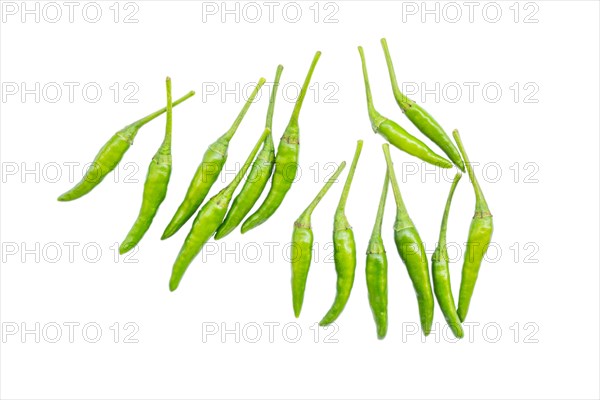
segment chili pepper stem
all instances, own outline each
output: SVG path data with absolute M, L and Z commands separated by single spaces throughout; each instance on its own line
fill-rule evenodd
M 312 201 L 302 213 L 298 220 L 300 220 L 305 216 L 310 216 L 316 207 L 320 202 L 326 194 L 332 185 L 337 182 L 337 179 L 346 166 L 346 162 L 344 160 L 339 166 L 334 175 L 330 178 Z
M 376 131 L 379 126 L 385 119 L 381 114 L 376 111 L 374 107 L 370 85 L 364 52 L 362 46 L 358 46 L 358 50 L 360 55 L 362 66 L 363 77 L 364 81 L 367 100 L 367 105 L 369 117 L 374 130 Z
M 342 194 L 339 201 L 337 209 L 340 212 L 344 213 L 346 204 L 350 189 L 354 176 L 358 161 L 362 150 L 363 144 L 363 140 L 358 140 L 353 159 L 343 190 Z
M 167 111 L 167 107 L 164 107 L 154 112 L 143 118 L 129 125 L 132 127 L 135 127 L 137 130 L 149 122 L 153 120 Z M 185 95 L 180 98 L 174 102 L 173 101 L 172 108 L 183 102 L 189 98 L 195 95 L 195 91 L 190 91 Z
M 376 220 L 373 228 L 371 237 L 376 237 L 381 236 L 382 226 L 386 200 L 388 191 L 389 183 L 389 171 L 386 171 L 385 179 L 384 180 L 384 184 L 381 195 L 376 217 Z
M 229 130 L 222 135 L 222 139 L 231 140 L 236 132 L 238 128 L 245 116 L 250 107 L 254 101 L 255 98 L 265 82 L 266 82 L 266 78 L 260 78 L 257 84 L 233 123 Z
M 268 128 L 272 131 L 272 125 L 273 119 L 276 94 L 279 84 L 280 78 L 284 68 L 280 63 L 277 68 L 274 82 L 273 84 L 272 93 L 270 97 L 266 120 L 265 127 Z
M 398 211 L 401 216 L 406 218 L 410 220 L 408 213 L 401 194 L 393 166 L 393 163 L 389 149 L 389 145 L 386 143 L 382 145 L 382 146 L 388 169 L 388 171 Z
M 438 243 L 438 247 L 443 251 L 446 252 L 446 237 L 448 220 L 452 199 L 456 188 L 462 176 L 462 172 L 457 172 L 453 180 L 447 200 L 445 207 L 441 225 Z
M 290 120 L 289 124 L 292 125 L 292 124 L 296 125 L 298 124 L 300 111 L 304 100 L 314 71 L 318 61 L 321 55 L 321 51 L 317 51 L 314 56 L 310 67 L 302 87 L 298 98 L 295 104 Z
M 464 160 L 465 165 L 471 182 L 474 188 L 476 199 L 476 212 L 485 213 L 489 213 L 489 209 L 481 188 L 475 175 L 471 164 L 468 156 L 466 152 L 459 133 L 456 129 L 453 132 L 453 136 L 456 142 L 460 152 Z
M 167 77 L 166 80 L 167 98 L 166 117 L 166 129 L 165 136 L 160 149 L 170 154 L 171 150 L 172 132 L 172 106 L 173 108 L 172 99 L 172 94 L 171 89 L 172 85 L 170 77 Z
M 382 37 L 381 41 L 388 69 L 392 87 L 392 90 L 396 99 L 399 101 L 399 105 L 403 110 L 410 107 L 410 103 L 406 95 L 401 92 L 398 85 L 394 67 L 392 62 L 391 57 L 387 43 L 386 39 Z

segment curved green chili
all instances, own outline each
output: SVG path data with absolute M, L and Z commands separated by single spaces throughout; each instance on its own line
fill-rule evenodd
M 356 266 L 356 246 L 353 231 L 345 215 L 345 208 L 349 192 L 357 165 L 363 146 L 363 140 L 358 140 L 354 156 L 335 215 L 334 220 L 333 242 L 334 248 L 334 259 L 337 277 L 336 288 L 336 295 L 333 303 L 330 309 L 322 319 L 319 324 L 323 326 L 333 323 L 339 316 L 342 312 L 349 298 L 353 285 Z
M 462 176 L 459 171 L 454 177 L 446 203 L 440 230 L 438 244 L 432 256 L 432 271 L 434 292 L 441 310 L 446 320 L 454 335 L 458 338 L 462 338 L 464 334 L 456 309 L 451 287 L 449 264 L 449 258 L 447 253 L 446 240 L 447 223 L 452 199 L 456 188 Z
M 151 225 L 160 205 L 166 197 L 167 189 L 172 169 L 171 147 L 172 125 L 172 109 L 171 80 L 168 76 L 166 80 L 167 98 L 166 127 L 164 140 L 150 163 L 144 185 L 142 204 L 137 219 L 119 248 L 119 253 L 124 254 L 136 246 L 143 237 Z
M 292 279 L 291 277 L 293 306 L 295 316 L 298 318 L 302 308 L 307 278 L 311 263 L 312 257 L 313 235 L 311 227 L 311 215 L 316 207 L 326 194 L 330 188 L 337 180 L 339 176 L 345 167 L 346 163 L 342 162 L 333 175 L 326 183 L 309 205 L 294 223 L 294 227 L 292 237 L 292 251 L 296 252 L 291 257 Z
M 260 78 L 255 88 L 235 120 L 230 129 L 209 146 L 205 152 L 202 161 L 198 167 L 191 181 L 184 198 L 165 230 L 161 238 L 163 240 L 168 238 L 177 232 L 189 219 L 196 211 L 203 201 L 213 185 L 226 162 L 229 144 L 237 130 L 245 115 L 265 81 L 265 78 Z
M 166 112 L 167 108 L 165 107 L 127 126 L 116 133 L 107 141 L 97 154 L 89 169 L 86 172 L 81 180 L 71 189 L 58 197 L 58 201 L 71 201 L 79 198 L 85 195 L 101 183 L 104 178 L 113 170 L 114 170 L 132 144 L 140 128 L 149 122 Z M 194 95 L 195 91 L 190 91 L 189 93 L 172 103 L 173 107 L 183 102 Z
M 387 275 L 388 263 L 385 249 L 381 234 L 382 224 L 389 183 L 389 173 L 386 171 L 384 183 L 377 212 L 376 219 L 368 245 L 366 263 L 366 278 L 369 302 L 376 325 L 378 338 L 382 339 L 386 336 L 388 325 L 388 318 L 387 307 L 388 303 L 387 284 Z
M 429 273 L 428 261 L 422 241 L 416 228 L 410 217 L 404 204 L 396 178 L 390 154 L 388 145 L 384 143 L 383 148 L 385 157 L 397 207 L 396 220 L 394 226 L 394 238 L 397 249 L 402 260 L 406 267 L 414 288 L 417 298 L 422 330 L 426 337 L 430 332 L 433 319 L 434 307 L 434 302 Z
M 218 229 L 215 235 L 215 239 L 220 239 L 226 236 L 236 228 L 258 200 L 270 178 L 275 161 L 275 150 L 271 132 L 275 101 L 283 66 L 279 65 L 277 69 L 268 108 L 265 130 L 269 130 L 269 134 L 265 140 L 263 147 L 259 153 L 240 192 L 233 201 L 232 205 L 225 218 L 222 224 Z
M 373 103 L 368 75 L 364 53 L 360 45 L 358 48 L 361 59 L 363 75 L 366 93 L 368 112 L 373 131 L 380 134 L 390 143 L 399 149 L 424 161 L 443 168 L 448 168 L 452 167 L 452 163 L 448 160 L 432 151 L 427 145 L 409 133 L 397 124 L 378 113 L 375 109 Z
M 171 291 L 176 290 L 185 272 L 193 260 L 200 252 L 204 245 L 215 232 L 223 220 L 234 193 L 247 171 L 267 136 L 270 132 L 265 130 L 249 155 L 241 169 L 230 184 L 223 189 L 204 204 L 198 213 L 174 263 L 169 285 Z
M 488 248 L 493 232 L 493 218 L 475 175 L 464 147 L 459 134 L 457 130 L 454 130 L 453 135 L 463 158 L 471 182 L 475 193 L 476 202 L 475 207 L 475 213 L 471 222 L 468 237 L 462 271 L 460 290 L 459 294 L 458 315 L 461 321 L 465 320 L 474 290 L 482 260 Z
M 386 60 L 393 92 L 395 98 L 398 105 L 408 118 L 422 133 L 439 146 L 455 165 L 464 172 L 464 164 L 458 150 L 450 138 L 438 122 L 425 110 L 415 102 L 403 94 L 399 89 L 394 68 L 388 48 L 386 39 L 382 37 L 381 42 Z
M 299 151 L 299 126 L 298 122 L 300 110 L 302 106 L 313 72 L 322 53 L 318 50 L 315 55 L 297 100 L 291 117 L 279 143 L 275 163 L 275 168 L 273 173 L 271 186 L 267 196 L 257 211 L 250 216 L 242 225 L 241 232 L 244 233 L 254 228 L 263 223 L 274 214 L 281 204 L 285 196 L 291 187 L 296 177 L 298 167 Z

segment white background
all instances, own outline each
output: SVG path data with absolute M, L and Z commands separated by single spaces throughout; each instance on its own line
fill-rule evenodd
M 99 1 L 102 15 L 96 24 L 83 19 L 81 2 L 69 23 L 68 8 L 59 2 L 63 19 L 51 24 L 55 12 L 39 3 L 40 21 L 30 14 L 22 23 L 20 1 L 16 15 L 3 14 L 0 45 L 3 94 L 1 108 L 2 220 L 1 314 L 2 326 L 0 394 L 3 398 L 306 398 L 595 398 L 599 397 L 598 150 L 599 3 L 544 1 L 528 3 L 501 2 L 476 6 L 471 23 L 465 3 L 438 3 L 439 22 L 430 14 L 421 22 L 423 3 L 347 1 L 329 5 L 300 2 L 300 22 L 285 21 L 280 2 L 270 23 L 266 4 L 258 2 L 263 18 L 251 24 L 252 9 L 236 23 L 235 16 L 207 15 L 201 2 L 136 1 L 133 6 Z M 459 128 L 494 217 L 496 251 L 482 267 L 468 319 L 476 325 L 460 343 L 450 343 L 441 313 L 436 305 L 437 332 L 424 340 L 412 331 L 418 318 L 414 292 L 392 242 L 393 200 L 388 196 L 384 234 L 389 260 L 389 329 L 387 339 L 378 342 L 367 299 L 364 271 L 364 253 L 374 218 L 385 168 L 380 137 L 373 134 L 367 117 L 357 44 L 365 47 L 376 107 L 426 142 L 394 104 L 379 38 L 387 37 L 400 81 L 423 83 L 428 89 L 462 87 L 462 97 L 453 103 L 454 92 L 415 97 L 449 131 Z M 207 244 L 213 254 L 196 258 L 176 293 L 167 291 L 171 267 L 190 224 L 167 242 L 158 239 L 178 205 L 207 145 L 228 128 L 244 101 L 231 95 L 202 96 L 203 84 L 246 85 L 262 76 L 272 81 L 277 63 L 285 65 L 281 84 L 301 83 L 316 49 L 323 52 L 301 115 L 301 176 L 276 214 L 265 224 L 243 236 L 237 231 L 221 242 Z M 136 255 L 116 258 L 113 245 L 124 237 L 138 212 L 146 167 L 164 135 L 164 116 L 143 128 L 124 160 L 119 176 L 112 175 L 88 196 L 71 203 L 57 203 L 56 197 L 73 185 L 65 163 L 76 162 L 75 179 L 113 132 L 164 104 L 164 77 L 172 76 L 175 98 L 193 89 L 199 93 L 174 111 L 173 155 L 174 167 L 168 195 Z M 359 260 L 353 293 L 335 331 L 313 328 L 334 300 L 335 274 L 330 245 L 333 214 L 342 187 L 339 182 L 312 215 L 318 253 L 311 268 L 301 319 L 293 319 L 286 247 L 296 218 L 332 171 L 324 164 L 351 160 L 357 139 L 366 141 L 346 211 L 355 232 Z M 404 198 L 429 252 L 433 250 L 452 172 L 421 175 L 423 168 L 414 158 L 392 149 Z M 229 181 L 264 127 L 268 88 L 258 103 L 253 105 L 231 145 L 226 175 L 214 185 L 211 196 Z M 467 178 L 457 189 L 449 224 L 448 241 L 464 243 L 475 201 Z M 292 85 L 286 99 L 280 92 L 275 112 L 275 139 L 282 134 L 294 102 Z M 10 96 L 5 89 L 38 83 L 51 89 L 54 81 L 65 91 L 55 103 L 55 92 Z M 102 95 L 95 104 L 82 96 L 81 87 L 90 82 L 102 87 Z M 234 329 L 239 322 L 239 336 L 203 335 L 211 327 Z M 137 84 L 136 103 L 125 103 L 126 83 Z M 451 265 L 454 291 L 458 293 L 461 259 Z M 493 87 L 485 98 L 481 89 L 488 83 L 503 90 L 495 103 Z M 71 103 L 64 81 L 79 83 Z M 34 334 L 21 336 L 23 328 L 34 330 L 39 322 L 39 344 Z M 71 344 L 66 324 L 78 323 Z M 95 336 L 93 325 L 103 330 L 96 344 L 87 342 Z M 471 102 L 465 81 L 477 85 Z M 134 10 L 137 23 L 122 22 Z M 63 336 L 52 344 L 58 324 Z M 122 89 L 115 103 L 114 82 Z M 263 335 L 253 344 L 257 325 Z M 271 344 L 268 326 L 276 323 Z M 417 165 L 417 175 L 402 174 Z M 457 6 L 463 17 L 453 23 Z M 293 344 L 297 327 L 303 335 Z M 496 7 L 503 13 L 494 24 Z

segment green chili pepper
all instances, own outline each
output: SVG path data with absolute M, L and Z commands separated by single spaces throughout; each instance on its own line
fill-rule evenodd
M 378 338 L 382 339 L 386 336 L 388 324 L 388 320 L 387 307 L 388 303 L 387 284 L 387 275 L 388 263 L 385 249 L 381 234 L 382 224 L 389 183 L 389 173 L 386 172 L 384 183 L 378 208 L 376 219 L 368 245 L 366 263 L 366 278 L 369 302 L 376 325 Z
M 161 204 L 166 197 L 167 189 L 172 169 L 171 147 L 172 125 L 172 109 L 171 80 L 168 76 L 166 80 L 167 96 L 166 130 L 163 142 L 150 163 L 144 185 L 143 200 L 139 214 L 133 226 L 119 248 L 120 254 L 124 254 L 136 246 L 143 237 L 149 228 Z
M 83 177 L 72 189 L 64 193 L 58 197 L 58 201 L 71 201 L 79 198 L 85 195 L 101 183 L 104 178 L 116 167 L 132 144 L 140 128 L 149 122 L 166 112 L 167 108 L 165 107 L 127 126 L 116 133 L 105 144 L 100 150 L 96 156 L 92 164 Z M 195 91 L 190 92 L 172 104 L 173 107 L 183 102 L 194 95 Z
M 398 105 L 408 118 L 422 133 L 439 146 L 455 165 L 464 172 L 464 165 L 458 150 L 450 138 L 437 121 L 425 110 L 416 103 L 401 92 L 398 86 L 394 68 L 385 37 L 381 41 L 386 60 L 394 96 Z
M 267 184 L 272 172 L 275 161 L 275 151 L 272 136 L 272 124 L 276 94 L 278 89 L 281 74 L 283 70 L 283 65 L 278 65 L 270 99 L 265 128 L 269 133 L 266 139 L 240 192 L 233 201 L 232 205 L 226 216 L 224 221 L 215 234 L 215 239 L 220 239 L 226 236 L 236 228 L 258 200 Z
M 229 130 L 208 147 L 203 156 L 202 161 L 198 167 L 187 190 L 185 197 L 163 233 L 161 239 L 167 239 L 176 233 L 189 219 L 197 210 L 200 206 L 216 180 L 226 161 L 228 152 L 228 147 L 230 142 L 247 112 L 266 79 L 261 78 L 232 125 Z
M 326 183 L 309 205 L 294 223 L 294 227 L 292 237 L 292 251 L 291 262 L 292 276 L 291 280 L 294 314 L 298 318 L 302 308 L 307 278 L 311 263 L 312 257 L 313 235 L 311 227 L 311 215 L 316 207 L 326 194 L 330 188 L 335 182 L 345 167 L 346 163 L 342 162 L 333 175 Z
M 452 200 L 456 187 L 462 176 L 459 171 L 454 177 L 446 203 L 440 230 L 438 245 L 433 254 L 432 259 L 432 270 L 434 291 L 439 305 L 446 320 L 452 331 L 457 338 L 462 338 L 464 334 L 456 309 L 451 287 L 449 265 L 449 258 L 447 253 L 446 240 L 447 223 Z
M 362 150 L 363 140 L 358 140 L 354 156 L 335 215 L 334 220 L 333 242 L 334 246 L 334 259 L 337 277 L 336 290 L 336 295 L 333 304 L 327 313 L 320 322 L 321 327 L 334 322 L 342 312 L 349 298 L 353 285 L 356 266 L 356 248 L 354 236 L 352 229 L 345 215 L 345 208 L 349 192 L 351 186 L 358 161 Z
M 298 170 L 299 148 L 299 115 L 313 72 L 322 52 L 318 51 L 315 55 L 297 100 L 291 117 L 279 143 L 277 152 L 271 186 L 268 194 L 264 201 L 256 212 L 249 217 L 242 225 L 241 232 L 244 233 L 254 228 L 263 223 L 274 214 L 279 207 L 294 181 Z
M 457 129 L 453 131 L 453 135 L 464 160 L 470 180 L 474 189 L 476 201 L 475 209 L 475 213 L 470 225 L 463 266 L 459 296 L 458 315 L 461 321 L 465 320 L 473 293 L 481 264 L 490 243 L 493 231 L 493 218 L 473 170 Z
M 408 213 L 402 198 L 393 167 L 388 145 L 384 144 L 383 149 L 387 164 L 393 191 L 397 207 L 396 220 L 394 226 L 394 238 L 397 249 L 402 260 L 406 267 L 414 288 L 417 298 L 422 330 L 426 337 L 430 332 L 433 319 L 434 306 L 434 302 L 429 273 L 428 265 L 428 261 L 422 241 L 417 230 Z
M 360 45 L 358 48 L 361 59 L 367 102 L 368 112 L 373 131 L 380 134 L 390 143 L 399 149 L 424 161 L 443 168 L 451 168 L 453 163 L 432 151 L 427 145 L 409 133 L 395 122 L 388 119 L 377 112 L 374 107 L 371 92 L 365 58 L 363 50 Z
M 198 213 L 173 266 L 169 287 L 172 292 L 177 288 L 185 272 L 193 260 L 200 252 L 207 241 L 215 232 L 223 220 L 236 188 L 242 180 L 264 141 L 270 132 L 265 130 L 249 155 L 241 169 L 231 183 L 205 203 Z

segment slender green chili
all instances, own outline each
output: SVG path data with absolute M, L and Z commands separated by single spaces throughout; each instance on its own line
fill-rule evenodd
M 311 226 L 311 215 L 316 207 L 326 194 L 330 188 L 337 180 L 342 171 L 344 170 L 346 163 L 342 162 L 333 175 L 326 183 L 309 205 L 294 223 L 294 227 L 292 237 L 292 248 L 291 262 L 292 276 L 291 280 L 292 290 L 293 307 L 296 318 L 299 317 L 302 307 L 307 279 L 312 259 L 313 234 Z
M 361 58 L 363 75 L 366 93 L 368 112 L 373 131 L 380 134 L 391 144 L 399 149 L 424 161 L 443 168 L 451 168 L 453 163 L 432 151 L 427 145 L 409 133 L 395 122 L 388 119 L 377 112 L 374 107 L 371 92 L 364 52 L 361 46 L 357 47 Z
M 234 193 L 247 171 L 264 141 L 270 132 L 265 130 L 247 158 L 243 166 L 232 182 L 204 204 L 198 213 L 177 257 L 174 263 L 169 285 L 171 291 L 174 291 L 178 286 L 185 272 L 193 260 L 200 252 L 204 245 L 215 232 L 223 220 Z
M 58 197 L 58 201 L 71 201 L 79 198 L 85 195 L 101 183 L 104 178 L 116 167 L 132 144 L 140 128 L 149 122 L 166 112 L 167 108 L 165 107 L 125 127 L 113 135 L 98 152 L 92 164 L 83 177 L 73 188 Z M 183 102 L 194 95 L 195 91 L 190 91 L 189 93 L 172 103 L 173 107 Z
M 438 122 L 424 109 L 401 92 L 398 85 L 394 68 L 391 58 L 386 39 L 382 37 L 381 42 L 386 60 L 393 92 L 395 98 L 398 105 L 408 118 L 422 133 L 439 146 L 455 165 L 464 172 L 464 165 L 458 150 L 450 138 Z
M 263 223 L 274 214 L 279 207 L 294 181 L 298 170 L 299 150 L 299 114 L 310 83 L 311 78 L 317 63 L 321 55 L 321 51 L 317 51 L 315 55 L 297 100 L 291 117 L 279 143 L 275 163 L 275 167 L 272 178 L 270 189 L 266 198 L 257 211 L 250 216 L 242 225 L 241 232 L 244 233 L 254 228 Z
M 337 277 L 336 288 L 336 295 L 332 306 L 320 322 L 321 327 L 334 322 L 342 312 L 349 298 L 353 285 L 356 266 L 356 246 L 353 231 L 345 215 L 345 208 L 349 192 L 357 165 L 363 146 L 363 140 L 358 140 L 354 156 L 335 215 L 334 220 L 333 242 L 334 246 L 334 259 Z
M 126 253 L 138 244 L 149 228 L 161 204 L 166 197 L 168 184 L 170 179 L 172 168 L 171 146 L 172 126 L 172 109 L 171 80 L 168 76 L 166 80 L 167 100 L 166 127 L 164 140 L 149 165 L 146 178 L 144 185 L 142 204 L 137 219 L 119 248 L 120 255 Z
M 277 69 L 268 108 L 265 130 L 269 129 L 269 134 L 265 140 L 263 147 L 259 153 L 240 192 L 233 201 L 232 205 L 225 218 L 222 224 L 218 229 L 215 235 L 215 239 L 220 239 L 226 236 L 236 228 L 250 211 L 259 198 L 270 179 L 275 161 L 275 150 L 271 132 L 275 101 L 283 66 L 279 65 Z
M 387 284 L 387 277 L 388 263 L 385 249 L 381 234 L 385 206 L 389 183 L 389 173 L 386 171 L 384 183 L 377 212 L 376 219 L 368 245 L 366 263 L 366 278 L 369 302 L 376 325 L 378 338 L 381 339 L 385 338 L 388 326 L 388 318 L 387 307 L 388 303 Z
M 385 157 L 397 207 L 396 220 L 394 226 L 394 238 L 397 250 L 406 267 L 414 288 L 417 298 L 422 330 L 426 337 L 430 332 L 433 319 L 434 307 L 434 302 L 429 273 L 428 265 L 428 261 L 423 244 L 418 232 L 413 223 L 404 204 L 396 178 L 388 145 L 384 143 L 383 148 Z
M 453 135 L 463 158 L 471 182 L 475 193 L 476 202 L 474 215 L 470 225 L 465 255 L 463 264 L 458 306 L 458 315 L 461 321 L 465 320 L 474 290 L 482 260 L 488 248 L 493 232 L 493 219 L 482 191 L 473 170 L 457 129 L 453 131 Z
M 198 167 L 187 190 L 185 197 L 163 233 L 161 239 L 166 239 L 173 235 L 187 222 L 200 206 L 216 180 L 224 165 L 227 159 L 228 147 L 230 142 L 259 91 L 265 82 L 265 78 L 260 78 L 255 88 L 235 120 L 229 130 L 208 147 L 203 156 L 202 161 Z
M 453 196 L 456 188 L 462 176 L 459 171 L 454 177 L 446 203 L 440 230 L 438 245 L 432 256 L 432 271 L 434 292 L 441 310 L 454 335 L 458 338 L 462 338 L 464 335 L 460 320 L 457 313 L 451 286 L 449 264 L 449 258 L 447 253 L 446 240 L 447 223 Z

